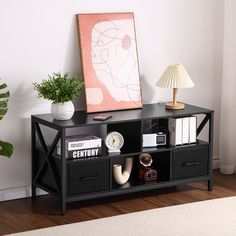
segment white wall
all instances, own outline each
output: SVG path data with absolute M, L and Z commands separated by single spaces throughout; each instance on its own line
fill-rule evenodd
M 195 88 L 180 90 L 179 99 L 185 102 L 209 108 L 216 109 L 215 155 L 218 155 L 218 111 L 220 96 L 221 48 L 221 32 L 222 0 L 119 0 L 103 0 L 97 1 L 85 0 L 43 0 L 39 1 L 33 0 L 0 0 L 0 76 L 9 86 L 11 92 L 10 109 L 4 120 L 0 122 L 0 138 L 12 142 L 15 148 L 14 156 L 9 160 L 5 158 L 0 158 L 0 189 L 28 186 L 30 182 L 30 114 L 47 113 L 51 110 L 49 102 L 38 99 L 32 89 L 32 82 L 44 79 L 47 75 L 58 71 L 65 72 L 69 71 L 73 74 L 81 74 L 80 62 L 75 13 L 110 12 L 120 12 L 131 11 L 135 13 L 137 39 L 143 98 L 144 103 L 153 103 L 160 100 L 164 101 L 171 98 L 171 90 L 157 88 L 154 84 L 168 64 L 179 62 L 183 63 L 191 76 L 196 86 Z M 77 108 L 83 108 L 84 101 L 77 103 Z

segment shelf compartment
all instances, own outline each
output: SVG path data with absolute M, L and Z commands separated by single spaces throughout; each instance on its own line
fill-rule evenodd
M 116 131 L 122 134 L 124 138 L 124 144 L 122 148 L 121 149 L 121 154 L 123 154 L 141 152 L 141 139 L 142 141 L 141 132 L 141 121 L 135 121 L 131 122 L 126 122 L 122 123 L 108 124 L 107 127 L 107 131 L 108 133 L 114 131 Z
M 153 162 L 152 166 L 157 170 L 157 174 L 158 178 L 157 181 L 160 182 L 169 181 L 170 179 L 170 160 L 171 152 L 169 151 L 164 152 L 150 153 L 152 157 L 153 161 Z
M 150 119 L 147 119 L 143 120 L 142 125 L 143 123 L 143 133 L 146 134 L 162 132 L 168 133 L 168 119 L 166 118 L 162 118 L 156 119 L 158 118 L 154 118 Z
M 155 181 L 149 182 L 141 181 L 139 178 L 139 172 L 140 168 L 143 168 L 139 161 L 139 155 L 129 156 L 133 158 L 133 166 L 131 174 L 129 180 L 126 184 L 122 185 L 118 185 L 115 181 L 112 173 L 112 189 L 119 189 L 126 188 L 143 185 L 151 184 L 155 184 L 161 182 L 169 181 L 170 179 L 170 158 L 171 152 L 169 151 L 165 151 L 167 152 L 155 153 L 150 153 L 152 157 L 153 161 L 153 162 L 151 167 L 156 170 L 157 170 L 157 180 Z M 122 170 L 124 169 L 125 161 L 126 157 L 122 156 L 118 156 L 111 159 L 111 169 L 113 172 L 113 165 L 118 164 L 122 165 Z

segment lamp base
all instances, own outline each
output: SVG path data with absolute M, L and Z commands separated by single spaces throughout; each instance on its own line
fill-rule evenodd
M 173 104 L 175 103 L 171 102 L 168 102 L 170 103 L 166 103 L 165 106 L 166 109 L 176 110 L 180 109 L 184 109 L 185 105 L 186 104 L 180 103 Z

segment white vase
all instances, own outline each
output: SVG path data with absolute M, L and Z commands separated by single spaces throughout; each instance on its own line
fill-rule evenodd
M 53 115 L 54 119 L 59 120 L 66 120 L 71 119 L 74 113 L 74 105 L 70 100 L 69 102 L 61 103 L 52 103 L 51 106 L 51 114 Z
M 125 163 L 124 170 L 122 173 L 122 166 L 119 164 L 113 165 L 113 172 L 114 178 L 116 182 L 116 183 L 121 185 L 126 183 L 129 179 L 132 169 L 133 163 L 133 158 L 126 158 Z

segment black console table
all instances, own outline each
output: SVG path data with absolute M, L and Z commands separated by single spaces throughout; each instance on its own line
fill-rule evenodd
M 208 191 L 212 190 L 212 162 L 213 140 L 213 121 L 214 111 L 186 104 L 185 109 L 181 110 L 166 110 L 163 105 L 157 104 L 149 104 L 140 109 L 110 112 L 113 117 L 105 121 L 93 121 L 94 114 L 87 114 L 83 111 L 77 111 L 71 119 L 67 121 L 62 121 L 54 120 L 51 114 L 47 114 L 33 115 L 31 119 L 32 125 L 32 198 L 36 197 L 36 188 L 42 189 L 49 193 L 53 194 L 60 200 L 61 206 L 61 213 L 64 214 L 66 210 L 66 204 L 72 202 L 89 199 L 143 191 L 198 181 L 208 181 Z M 146 148 L 142 148 L 142 135 L 144 132 L 144 123 L 147 121 L 168 121 L 168 118 L 175 117 L 184 117 L 199 114 L 203 114 L 204 118 L 197 128 L 197 137 L 208 122 L 208 142 L 197 140 L 196 144 L 177 146 L 172 146 L 168 145 L 164 147 Z M 120 154 L 110 156 L 104 146 L 102 154 L 97 157 L 86 159 L 65 159 L 66 147 L 66 141 L 67 132 L 71 129 L 75 129 L 77 133 L 84 132 L 84 128 L 89 128 L 90 132 L 93 130 L 99 131 L 105 127 L 106 132 L 113 131 L 119 131 L 124 137 L 125 141 Z M 158 180 L 154 182 L 146 184 L 137 179 L 139 162 L 138 158 L 141 153 L 148 153 L 152 155 L 154 165 L 158 172 Z M 112 172 L 112 168 L 114 164 L 124 164 L 126 157 L 133 157 L 133 167 L 130 178 L 128 183 L 123 186 L 115 183 Z M 44 130 L 54 130 L 56 136 L 49 141 L 50 138 Z M 56 154 L 56 145 L 61 141 L 61 156 Z M 184 163 L 196 163 L 193 165 L 184 165 Z

